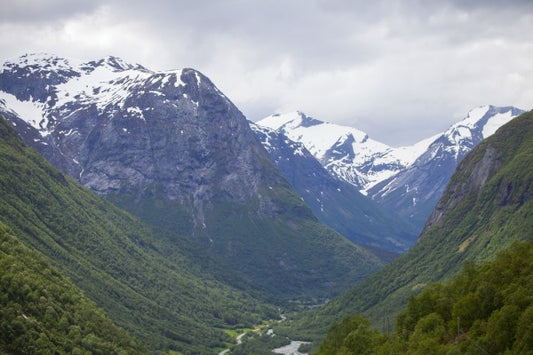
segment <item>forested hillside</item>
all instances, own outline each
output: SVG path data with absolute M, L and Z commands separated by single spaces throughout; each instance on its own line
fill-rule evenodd
M 533 350 L 533 296 L 530 292 L 533 288 L 533 244 L 528 242 L 514 244 L 509 250 L 502 253 L 492 262 L 479 265 L 468 263 L 452 281 L 445 284 L 437 283 L 430 285 L 419 295 L 410 299 L 407 307 L 399 315 L 394 332 L 384 334 L 369 326 L 369 321 L 359 316 L 353 316 L 331 326 L 317 354 L 322 355 L 347 354 L 444 354 L 456 353 L 477 354 L 530 354 Z
M 275 317 L 279 314 L 277 309 L 253 298 L 246 290 L 253 291 L 250 285 L 240 279 L 237 274 L 179 235 L 155 230 L 58 172 L 39 155 L 24 144 L 6 121 L 0 118 L 0 220 L 27 246 L 44 254 L 56 268 L 71 279 L 87 296 L 107 312 L 113 321 L 145 344 L 150 351 L 175 349 L 186 353 L 215 353 L 217 348 L 224 348 L 231 339 L 222 329 L 226 328 L 250 326 L 262 319 Z
M 84 296 L 82 292 L 47 262 L 46 258 L 23 245 L 4 225 L 0 225 L 0 353 L 27 354 L 59 354 L 64 353 L 83 354 L 88 351 L 94 354 L 130 354 L 149 353 L 139 342 L 133 339 L 123 330 L 114 325 L 104 312 Z

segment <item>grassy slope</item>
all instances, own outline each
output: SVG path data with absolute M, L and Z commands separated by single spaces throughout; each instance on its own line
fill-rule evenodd
M 108 313 L 112 320 L 140 339 L 152 350 L 172 349 L 188 352 L 206 353 L 223 346 L 228 337 L 218 328 L 253 324 L 261 318 L 274 316 L 274 309 L 259 302 L 244 292 L 228 286 L 228 282 L 239 288 L 250 288 L 247 284 L 186 239 L 175 234 L 157 231 L 87 190 L 58 172 L 39 155 L 21 142 L 6 120 L 0 119 L 0 221 L 8 226 L 27 245 L 47 256 L 54 266 L 66 275 L 93 300 Z
M 301 334 L 319 340 L 333 321 L 340 321 L 343 317 L 357 313 L 370 317 L 375 324 L 382 324 L 384 317 L 395 316 L 400 309 L 406 305 L 409 298 L 419 292 L 429 283 L 448 279 L 457 273 L 466 260 L 482 261 L 493 258 L 495 254 L 505 249 L 515 240 L 533 240 L 533 129 L 533 112 L 522 115 L 500 129 L 495 135 L 483 142 L 463 160 L 437 207 L 443 212 L 439 221 L 426 228 L 419 241 L 412 249 L 389 265 L 317 311 L 312 311 L 300 317 L 294 324 Z M 480 189 L 472 187 L 473 181 L 478 180 L 485 156 L 495 153 L 495 166 Z

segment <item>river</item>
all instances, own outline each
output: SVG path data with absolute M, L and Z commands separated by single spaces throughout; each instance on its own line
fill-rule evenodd
M 307 355 L 307 353 L 300 353 L 298 350 L 301 344 L 308 344 L 308 342 L 298 341 L 290 341 L 292 342 L 288 345 L 272 350 L 273 352 L 277 354 L 290 355 Z

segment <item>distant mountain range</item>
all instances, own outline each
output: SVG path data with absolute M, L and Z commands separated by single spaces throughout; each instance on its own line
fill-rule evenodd
M 426 220 L 438 201 L 457 165 L 465 155 L 483 139 L 493 134 L 497 128 L 508 122 L 523 111 L 514 107 L 481 106 L 470 111 L 466 118 L 455 124 L 444 132 L 423 140 L 411 146 L 395 148 L 374 140 L 365 133 L 357 129 L 321 121 L 307 116 L 300 112 L 272 115 L 257 122 L 258 125 L 270 128 L 296 142 L 300 142 L 321 164 L 331 175 L 352 185 L 362 193 L 369 197 L 387 210 L 403 217 L 406 222 L 414 226 L 415 234 L 421 230 Z
M 208 246 L 212 239 L 205 220 L 213 198 L 220 198 L 239 203 L 255 195 L 264 197 L 269 194 L 258 194 L 258 187 L 274 184 L 259 181 L 265 156 L 240 112 L 204 75 L 191 69 L 154 72 L 140 65 L 129 64 L 114 56 L 85 63 L 47 55 L 27 55 L 3 64 L 1 77 L 0 110 L 16 127 L 27 143 L 39 151 L 59 169 L 131 211 L 161 226 L 194 236 Z M 299 112 L 270 116 L 251 126 L 278 169 L 321 221 L 356 243 L 374 248 L 381 256 L 383 251 L 403 252 L 413 245 L 426 220 L 442 193 L 458 162 L 484 137 L 522 111 L 512 107 L 483 106 L 473 110 L 465 119 L 444 132 L 407 147 L 394 148 L 370 138 L 363 131 L 317 120 Z M 155 207 L 159 195 L 173 207 Z M 215 243 L 212 247 L 228 255 L 232 254 L 223 246 Z M 217 124 L 224 130 L 212 131 Z M 205 183 L 218 180 L 214 186 Z M 257 126 L 271 129 L 268 133 Z M 237 153 L 231 158 L 227 151 Z M 266 202 L 260 206 L 273 206 Z
M 319 222 L 275 166 L 240 111 L 207 77 L 192 69 L 155 72 L 139 65 L 132 65 L 112 56 L 84 63 L 49 55 L 26 55 L 4 63 L 0 75 L 0 111 L 12 124 L 27 143 L 38 151 L 57 168 L 118 205 L 160 228 L 188 236 L 211 252 L 227 261 L 234 270 L 245 275 L 252 284 L 276 297 L 320 299 L 331 296 L 352 285 L 384 264 L 372 251 L 357 246 Z
M 323 222 L 356 243 L 379 248 L 373 250 L 382 255 L 385 251 L 398 252 L 405 252 L 415 241 L 417 236 L 415 228 L 402 217 L 379 205 L 374 201 L 360 193 L 356 187 L 328 172 L 301 142 L 295 142 L 291 140 L 282 132 L 250 123 L 251 126 L 280 171 L 291 184 L 317 217 Z

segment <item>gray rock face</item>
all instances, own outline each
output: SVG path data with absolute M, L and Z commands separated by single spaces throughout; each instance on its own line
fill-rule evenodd
M 97 193 L 105 195 L 121 192 L 151 195 L 155 190 L 170 199 L 192 204 L 197 210 L 199 216 L 203 215 L 204 204 L 216 196 L 232 201 L 242 201 L 257 195 L 265 165 L 269 159 L 250 129 L 244 116 L 213 84 L 207 77 L 192 69 L 162 73 L 151 72 L 140 66 L 132 66 L 112 57 L 75 66 L 70 64 L 68 60 L 56 58 L 42 58 L 47 64 L 39 63 L 37 58 L 28 57 L 25 66 L 8 63 L 1 74 L 1 90 L 12 94 L 20 100 L 43 105 L 43 118 L 33 130 L 7 109 L 3 111 L 13 122 L 18 121 L 17 128 L 53 164 Z M 109 77 L 79 91 L 62 92 L 61 84 L 82 78 L 84 82 L 95 82 L 91 77 L 103 71 Z M 101 103 L 104 95 L 110 96 L 108 102 Z M 68 95 L 74 95 L 74 99 L 64 100 Z
M 471 165 L 466 179 L 451 182 L 447 188 L 448 194 L 447 199 L 441 199 L 429 217 L 424 228 L 428 229 L 439 223 L 445 212 L 451 210 L 464 199 L 466 195 L 473 192 L 476 193 L 484 186 L 486 181 L 501 167 L 501 161 L 499 152 L 493 146 L 488 146 L 485 151 L 482 157 L 479 161 L 475 162 L 471 159 L 463 164 L 464 166 Z M 464 167 L 460 170 L 467 172 Z

